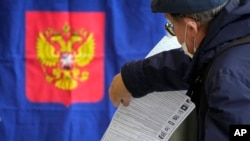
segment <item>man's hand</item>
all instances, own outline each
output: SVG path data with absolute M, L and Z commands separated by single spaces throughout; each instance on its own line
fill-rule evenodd
M 128 106 L 132 97 L 131 93 L 129 92 L 124 84 L 120 73 L 115 76 L 114 77 L 112 81 L 111 85 L 109 89 L 109 94 L 111 102 L 117 107 L 120 103 L 121 101 L 124 106 Z

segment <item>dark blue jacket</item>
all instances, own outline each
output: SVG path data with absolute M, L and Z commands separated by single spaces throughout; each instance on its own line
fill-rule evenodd
M 199 141 L 229 141 L 229 126 L 232 124 L 250 124 L 250 44 L 239 45 L 233 48 L 227 50 L 216 58 L 208 72 L 203 90 L 201 90 L 201 85 L 195 85 L 191 88 L 191 84 L 204 73 L 207 65 L 215 55 L 229 43 L 236 39 L 249 35 L 250 35 L 250 0 L 231 0 L 210 25 L 206 36 L 200 45 L 192 60 L 191 60 L 185 55 L 181 49 L 177 49 L 160 53 L 149 58 L 128 63 L 123 66 L 121 71 L 123 80 L 128 90 L 132 93 L 133 97 L 141 97 L 153 91 L 178 90 L 189 89 L 189 92 L 197 89 L 204 92 L 200 93 L 203 100 L 196 101 L 199 110 L 198 111 L 199 126 L 198 130 L 199 134 Z

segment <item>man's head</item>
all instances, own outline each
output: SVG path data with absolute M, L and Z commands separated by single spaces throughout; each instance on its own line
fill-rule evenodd
M 179 13 L 177 14 L 184 13 L 194 13 L 201 12 L 213 9 L 224 4 L 228 2 L 230 0 L 152 0 L 151 7 L 151 8 L 153 12 L 168 13 Z
M 172 28 L 171 29 L 167 31 L 174 31 L 174 33 L 177 37 L 179 43 L 183 45 L 184 49 L 189 56 L 192 57 L 201 42 L 206 35 L 209 24 L 214 18 L 221 10 L 226 4 L 229 0 L 152 0 L 151 7 L 151 8 L 153 12 L 164 13 L 165 17 L 171 22 L 172 26 L 168 26 L 168 28 Z

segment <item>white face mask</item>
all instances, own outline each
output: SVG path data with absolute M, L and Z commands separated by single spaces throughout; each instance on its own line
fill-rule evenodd
M 181 45 L 183 50 L 185 54 L 189 56 L 191 58 L 193 58 L 193 54 L 189 52 L 186 44 L 186 37 L 187 29 L 187 25 L 186 23 L 185 31 L 184 35 L 185 33 L 184 37 L 184 41 Z M 194 51 L 195 53 L 196 49 L 194 46 Z
M 187 48 L 186 42 L 185 42 L 181 44 L 182 46 L 182 48 L 185 54 L 189 56 L 191 58 L 193 58 L 193 54 L 190 53 Z

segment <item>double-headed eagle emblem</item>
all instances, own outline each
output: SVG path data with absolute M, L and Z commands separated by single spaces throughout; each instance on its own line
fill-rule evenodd
M 63 28 L 63 32 L 61 33 L 53 29 L 49 29 L 44 32 L 39 32 L 36 47 L 38 61 L 40 62 L 47 81 L 48 82 L 55 85 L 58 88 L 64 90 L 71 90 L 77 88 L 79 82 L 83 82 L 87 80 L 89 76 L 89 72 L 85 68 L 94 58 L 95 45 L 94 38 L 92 33 L 88 33 L 86 30 L 82 29 L 76 32 L 72 33 L 70 31 L 70 26 L 66 24 Z

